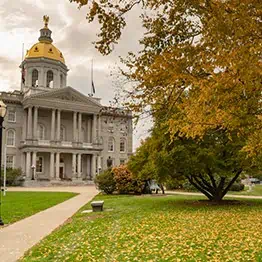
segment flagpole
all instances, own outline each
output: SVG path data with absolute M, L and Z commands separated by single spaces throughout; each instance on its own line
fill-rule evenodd
M 91 96 L 95 95 L 93 93 L 93 59 L 91 59 Z
M 22 43 L 22 57 L 21 61 L 22 69 L 22 75 L 24 72 L 23 71 L 24 69 L 22 64 L 24 59 L 24 43 Z M 21 90 L 23 90 L 23 82 L 21 78 Z

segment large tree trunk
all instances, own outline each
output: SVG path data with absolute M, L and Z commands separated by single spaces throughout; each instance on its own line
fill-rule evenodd
M 210 179 L 206 179 L 202 174 L 199 174 L 195 176 L 187 176 L 187 178 L 192 185 L 206 196 L 209 200 L 214 201 L 221 201 L 226 194 L 229 190 L 230 188 L 240 175 L 243 169 L 239 169 L 241 170 L 236 171 L 235 175 L 226 186 L 226 178 L 221 176 L 220 181 L 216 181 L 214 176 L 209 172 L 208 176 L 209 178 Z

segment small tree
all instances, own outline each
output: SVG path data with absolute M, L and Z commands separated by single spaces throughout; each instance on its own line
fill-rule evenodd
M 121 194 L 130 193 L 141 193 L 143 188 L 143 182 L 139 179 L 134 178 L 133 174 L 131 172 L 127 167 L 126 165 L 121 165 L 117 167 L 114 167 L 112 170 L 114 174 L 114 179 L 116 183 L 116 187 L 117 191 Z
M 95 184 L 97 185 L 98 189 L 103 191 L 107 194 L 112 194 L 116 189 L 116 183 L 114 179 L 114 175 L 111 169 L 107 169 L 106 171 L 102 172 L 103 173 L 97 175 L 95 179 Z

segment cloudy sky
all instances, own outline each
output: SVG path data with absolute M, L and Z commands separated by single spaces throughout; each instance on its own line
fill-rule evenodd
M 1 41 L 0 56 L 0 90 L 11 91 L 20 88 L 20 81 L 21 77 L 19 68 L 22 58 L 22 50 L 23 42 L 25 51 L 38 41 L 39 31 L 43 26 L 42 15 L 50 15 L 50 20 L 49 27 L 52 31 L 53 44 L 63 52 L 67 65 L 70 70 L 68 76 L 68 84 L 74 88 L 87 95 L 90 91 L 90 68 L 92 58 L 94 62 L 94 79 L 96 90 L 96 96 L 102 98 L 103 105 L 109 105 L 114 96 L 114 89 L 113 78 L 109 76 L 119 64 L 119 56 L 126 56 L 128 51 L 136 51 L 139 49 L 138 40 L 142 35 L 142 30 L 136 10 L 128 15 L 129 25 L 124 32 L 121 41 L 115 48 L 113 53 L 108 56 L 102 56 L 94 47 L 92 43 L 95 39 L 99 28 L 97 24 L 89 24 L 85 18 L 87 11 L 85 7 L 79 10 L 77 4 L 73 4 L 66 0 L 1 0 L 0 7 L 0 37 Z M 140 139 L 146 136 L 149 125 L 141 121 L 134 131 L 134 148 L 138 147 Z

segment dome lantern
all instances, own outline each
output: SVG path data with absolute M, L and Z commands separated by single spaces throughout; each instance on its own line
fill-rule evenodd
M 40 32 L 39 42 L 50 43 L 54 42 L 53 41 L 51 37 L 52 32 L 48 27 L 49 20 L 49 16 L 46 16 L 46 14 L 43 18 L 44 24 L 44 28 L 41 29 Z

